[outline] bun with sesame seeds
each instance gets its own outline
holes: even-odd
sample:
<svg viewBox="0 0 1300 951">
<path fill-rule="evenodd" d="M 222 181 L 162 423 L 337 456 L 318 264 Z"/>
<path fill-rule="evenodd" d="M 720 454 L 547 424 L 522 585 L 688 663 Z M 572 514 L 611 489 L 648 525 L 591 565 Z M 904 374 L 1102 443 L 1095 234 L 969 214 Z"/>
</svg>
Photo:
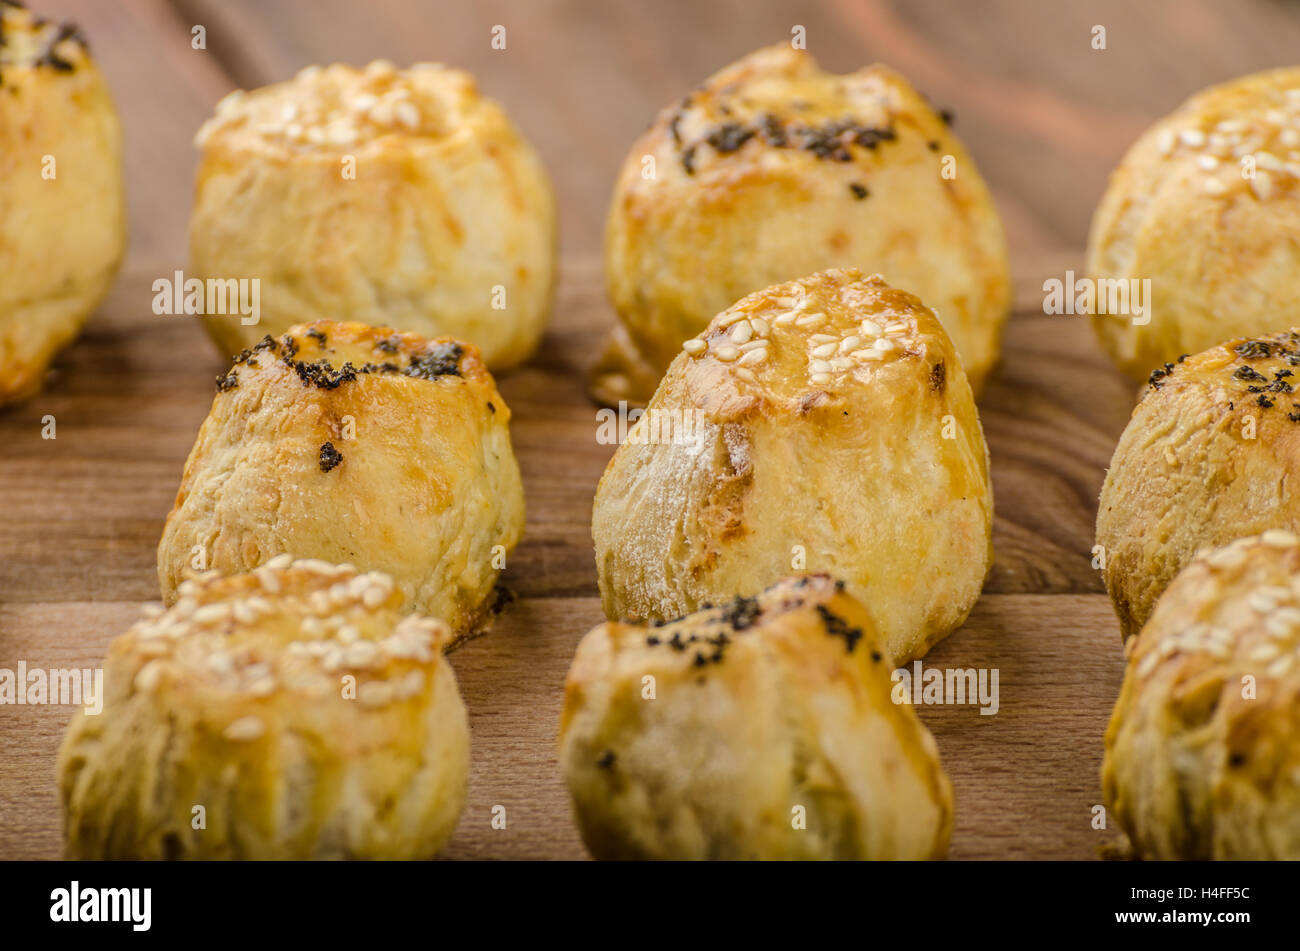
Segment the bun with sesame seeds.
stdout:
<svg viewBox="0 0 1300 951">
<path fill-rule="evenodd" d="M 824 574 L 780 581 L 762 593 L 653 627 L 612 621 L 593 629 L 579 645 L 567 679 L 559 741 L 561 762 L 583 840 L 597 859 L 936 859 L 945 855 L 952 826 L 952 794 L 933 739 L 908 704 L 893 702 L 888 653 L 863 605 Z"/>
<path fill-rule="evenodd" d="M 16 3 L 0 0 L 0 209 L 0 406 L 28 397 L 41 388 L 53 357 L 74 339 L 111 286 L 127 245 L 126 208 L 119 119 L 104 79 L 90 55 L 84 37 L 74 25 L 44 21 Z"/>
<path fill-rule="evenodd" d="M 1300 531 L 1300 502 L 1292 469 L 1300 476 L 1300 362 L 1300 329 L 1258 338 L 1236 338 L 1155 370 L 1117 445 L 1101 491 L 1095 539 L 1104 551 L 1104 578 L 1125 638 L 1135 635 L 1147 621 L 1160 594 L 1198 551 L 1273 528 Z"/>
<path fill-rule="evenodd" d="M 233 368 L 217 381 L 218 392 L 191 452 L 158 548 L 158 570 L 164 601 L 175 602 L 180 583 L 191 570 L 214 569 L 225 575 L 247 572 L 284 553 L 387 572 L 403 592 L 409 609 L 446 621 L 457 635 L 469 634 L 489 617 L 496 578 L 523 531 L 525 501 L 509 434 L 510 412 L 474 346 L 447 339 L 432 340 L 362 324 L 322 322 L 292 328 L 279 339 L 268 337 L 236 358 Z"/>
<path fill-rule="evenodd" d="M 190 227 L 191 273 L 201 280 L 260 279 L 260 323 L 249 325 L 238 315 L 208 315 L 205 325 L 224 354 L 231 355 L 295 324 L 322 318 L 357 321 L 433 336 L 450 336 L 476 344 L 494 371 L 520 364 L 536 349 L 550 311 L 556 266 L 556 214 L 551 185 L 541 161 L 499 104 L 481 95 L 469 74 L 437 64 L 418 64 L 404 71 L 378 60 L 362 70 L 343 65 L 307 68 L 290 81 L 228 96 L 196 136 L 202 154 Z"/>
<path fill-rule="evenodd" d="M 856 271 L 827 271 L 751 294 L 716 316 L 700 335 L 685 342 L 656 393 L 609 463 L 595 495 L 592 529 L 605 616 L 647 620 L 673 618 L 735 595 L 750 595 L 793 571 L 826 571 L 840 578 L 869 605 L 892 657 L 901 662 L 920 656 L 965 621 L 991 565 L 992 497 L 985 441 L 966 375 L 938 318 L 915 297 Z"/>
<path fill-rule="evenodd" d="M 1140 634 L 1128 643 L 1129 658 L 1121 694 L 1106 733 L 1102 778 L 1105 803 L 1124 828 L 1139 856 L 1147 859 L 1226 860 L 1300 859 L 1300 538 L 1291 532 L 1274 529 L 1199 555 L 1169 585 Z"/>
<path fill-rule="evenodd" d="M 592 394 L 606 402 L 646 402 L 683 340 L 697 335 L 716 313 L 747 293 L 826 268 L 855 267 L 882 274 L 893 285 L 911 289 L 935 308 L 952 339 L 976 393 L 998 358 L 1000 330 L 1010 306 L 1010 282 L 1003 230 L 987 187 L 947 120 L 899 75 L 879 64 L 842 76 L 823 72 L 809 54 L 781 44 L 756 51 L 719 72 L 659 116 L 629 152 L 614 191 L 606 229 L 605 262 L 609 294 L 620 321 L 605 354 L 592 370 Z"/>
<path fill-rule="evenodd" d="M 469 725 L 453 671 L 441 652 L 451 633 L 441 622 L 406 613 L 398 586 L 384 575 L 281 555 L 251 574 L 222 578 L 211 573 L 184 583 L 178 602 L 145 618 L 110 644 L 104 670 L 104 705 L 98 716 L 78 709 L 63 741 L 58 765 L 69 859 L 422 859 L 435 855 L 452 835 L 465 799 L 469 757 Z"/>
<path fill-rule="evenodd" d="M 1134 144 L 1114 173 L 1092 220 L 1087 269 L 1097 286 L 1090 312 L 1101 343 L 1120 369 L 1136 379 L 1145 379 L 1153 369 L 1184 354 L 1200 352 L 1227 338 L 1265 334 L 1300 324 L 1300 245 L 1293 239 L 1300 226 L 1300 68 L 1285 68 L 1251 75 L 1202 91 L 1152 127 Z M 1136 281 L 1150 281 L 1145 315 L 1107 312 L 1123 310 Z"/>
</svg>

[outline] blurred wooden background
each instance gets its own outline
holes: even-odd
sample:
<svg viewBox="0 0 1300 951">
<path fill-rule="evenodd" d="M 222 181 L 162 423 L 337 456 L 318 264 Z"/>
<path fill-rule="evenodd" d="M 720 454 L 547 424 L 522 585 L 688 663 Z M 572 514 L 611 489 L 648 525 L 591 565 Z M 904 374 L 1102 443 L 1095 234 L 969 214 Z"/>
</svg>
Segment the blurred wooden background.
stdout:
<svg viewBox="0 0 1300 951">
<path fill-rule="evenodd" d="M 0 416 L 0 667 L 97 665 L 107 644 L 157 592 L 152 552 L 221 362 L 194 324 L 151 315 L 147 282 L 184 264 L 195 155 L 191 136 L 225 92 L 284 79 L 311 63 L 440 60 L 471 70 L 539 148 L 560 194 L 564 266 L 554 325 L 534 363 L 503 380 L 528 496 L 528 530 L 505 578 L 520 597 L 489 634 L 452 655 L 472 716 L 475 756 L 469 806 L 448 855 L 462 857 L 581 857 L 553 757 L 563 674 L 577 638 L 600 617 L 588 525 L 591 496 L 611 448 L 596 444 L 594 414 L 578 380 L 589 355 L 573 348 L 611 321 L 598 270 L 603 217 L 617 167 L 634 138 L 660 108 L 736 57 L 805 26 L 809 49 L 825 67 L 842 72 L 874 60 L 889 63 L 956 117 L 956 127 L 992 188 L 1008 232 L 1018 293 L 1001 367 L 980 404 L 993 458 L 996 566 L 970 623 L 926 660 L 939 665 L 999 667 L 1003 710 L 984 719 L 971 708 L 924 709 L 958 793 L 952 857 L 1091 858 L 1115 836 L 1091 830 L 1102 732 L 1122 674 L 1117 627 L 1089 556 L 1098 488 L 1133 401 L 1134 388 L 1109 367 L 1082 321 L 1041 314 L 1042 280 L 1080 266 L 1091 212 L 1114 165 L 1144 126 L 1208 83 L 1294 61 L 1300 51 L 1300 4 L 1275 0 L 983 0 L 493 0 L 450 2 L 323 0 L 31 0 L 38 13 L 81 23 L 109 80 L 124 120 L 132 237 L 124 276 L 81 340 L 61 357 L 45 394 Z M 57 856 L 61 847 L 53 755 L 70 712 L 67 708 L 0 707 L 0 858 Z M 500 802 L 512 810 L 507 832 L 489 831 L 489 809 Z M 38 437 L 45 412 L 59 420 L 58 441 Z M 496 24 L 507 28 L 506 50 L 489 45 Z M 206 50 L 190 46 L 195 25 L 206 29 Z M 1106 50 L 1091 48 L 1096 26 L 1106 28 Z"/>
</svg>

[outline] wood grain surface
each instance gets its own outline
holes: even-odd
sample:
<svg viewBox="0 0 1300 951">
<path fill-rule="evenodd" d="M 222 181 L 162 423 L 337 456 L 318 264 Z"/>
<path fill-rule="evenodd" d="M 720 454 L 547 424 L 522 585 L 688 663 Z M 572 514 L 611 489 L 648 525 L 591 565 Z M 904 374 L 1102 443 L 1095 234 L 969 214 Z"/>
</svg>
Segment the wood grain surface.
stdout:
<svg viewBox="0 0 1300 951">
<path fill-rule="evenodd" d="M 554 757 L 563 677 L 577 639 L 600 619 L 589 530 L 591 496 L 612 448 L 597 442 L 595 408 L 585 397 L 580 376 L 611 316 L 603 291 L 598 253 L 605 206 L 623 152 L 656 112 L 728 61 L 804 25 L 812 52 L 830 69 L 887 61 L 957 116 L 957 128 L 989 181 L 1007 226 L 1018 293 L 1000 368 L 980 402 L 996 483 L 995 568 L 968 624 L 926 658 L 932 665 L 999 668 L 1002 708 L 986 718 L 973 706 L 923 708 L 957 792 L 952 858 L 1094 858 L 1119 837 L 1092 829 L 1102 734 L 1122 673 L 1118 628 L 1090 559 L 1097 492 L 1136 393 L 1110 368 L 1084 322 L 1042 314 L 1042 280 L 1080 267 L 1089 218 L 1110 170 L 1143 127 L 1204 85 L 1267 66 L 1289 64 L 1300 47 L 1300 8 L 1266 0 L 1044 3 L 1027 0 L 962 2 L 536 0 L 430 3 L 389 0 L 32 0 L 41 13 L 81 21 L 114 90 L 125 128 L 133 246 L 124 274 L 82 338 L 59 359 L 44 393 L 0 417 L 0 668 L 97 666 L 107 645 L 157 593 L 154 549 L 221 362 L 193 320 L 152 315 L 150 281 L 184 265 L 196 128 L 226 90 L 282 79 L 314 61 L 442 60 L 474 71 L 486 91 L 503 101 L 549 165 L 560 199 L 564 256 L 555 318 L 537 358 L 499 382 L 514 414 L 513 435 L 527 490 L 528 531 L 504 578 L 519 596 L 488 633 L 451 655 L 472 717 L 473 761 L 469 802 L 447 858 L 575 858 L 583 856 Z M 53 762 L 70 707 L 0 706 L 0 858 L 58 857 L 62 843 Z M 507 26 L 507 50 L 491 50 L 490 29 Z M 1107 27 L 1107 50 L 1089 47 L 1095 25 Z M 507 807 L 506 830 L 489 825 L 494 805 Z M 57 439 L 40 436 L 46 414 L 57 419 Z M 195 25 L 206 29 L 207 49 L 190 46 Z"/>
</svg>

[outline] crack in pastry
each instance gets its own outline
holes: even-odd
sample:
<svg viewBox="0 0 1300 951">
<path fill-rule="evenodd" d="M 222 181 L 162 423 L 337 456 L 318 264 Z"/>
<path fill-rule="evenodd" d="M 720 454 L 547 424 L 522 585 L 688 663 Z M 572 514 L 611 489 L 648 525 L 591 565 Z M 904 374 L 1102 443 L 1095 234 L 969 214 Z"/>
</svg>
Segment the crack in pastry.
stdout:
<svg viewBox="0 0 1300 951">
<path fill-rule="evenodd" d="M 50 23 L 13 2 L 0 2 L 0 148 L 7 172 L 0 181 L 0 283 L 0 406 L 26 398 L 39 390 L 54 356 L 74 339 L 112 284 L 125 250 L 127 225 L 119 121 L 110 93 L 79 29 L 72 23 Z"/>
<path fill-rule="evenodd" d="M 472 76 L 439 64 L 418 64 L 402 71 L 384 60 L 359 69 L 343 65 L 307 67 L 289 81 L 227 95 L 195 137 L 202 156 L 190 229 L 191 266 L 200 279 L 257 278 L 260 282 L 260 328 L 228 315 L 208 315 L 204 324 L 224 354 L 237 353 L 268 331 L 276 336 L 290 325 L 321 319 L 353 320 L 436 336 L 450 336 L 477 344 L 494 371 L 520 364 L 535 350 L 549 314 L 556 270 L 556 215 L 550 182 L 538 157 L 498 104 L 480 95 Z"/>
<path fill-rule="evenodd" d="M 1140 857 L 1149 859 L 1224 860 L 1300 859 L 1300 741 L 1300 537 L 1287 530 L 1272 529 L 1198 554 L 1169 585 L 1142 631 L 1126 645 L 1129 657 L 1123 687 L 1108 728 L 1102 778 L 1106 805 L 1124 828 Z"/>
<path fill-rule="evenodd" d="M 578 646 L 567 680 L 559 737 L 560 760 L 584 842 L 597 859 L 925 859 L 943 857 L 952 828 L 952 794 L 934 742 L 909 705 L 892 702 L 889 656 L 867 608 L 827 575 L 785 579 L 753 597 L 741 597 L 674 620 L 648 625 L 611 621 L 592 630 Z"/>
<path fill-rule="evenodd" d="M 646 403 L 682 340 L 696 335 L 720 309 L 759 288 L 828 268 L 859 267 L 915 291 L 938 311 L 977 391 L 998 358 L 998 335 L 1009 310 L 1010 290 L 1005 243 L 993 202 L 971 159 L 947 126 L 951 117 L 938 113 L 896 73 L 877 65 L 841 77 L 821 71 L 811 57 L 784 44 L 757 51 L 721 71 L 660 116 L 630 150 L 616 186 L 607 222 L 605 265 L 609 294 L 620 321 L 603 356 L 590 371 L 593 394 L 601 401 Z"/>
<path fill-rule="evenodd" d="M 1300 366 L 1300 329 L 1259 337 L 1233 338 L 1196 355 L 1184 355 L 1152 371 L 1148 385 L 1117 444 L 1100 495 L 1095 539 L 1105 552 L 1104 580 L 1126 639 L 1144 625 L 1161 593 L 1201 547 L 1216 546 L 1274 527 L 1300 531 L 1300 504 L 1293 496 L 1289 475 L 1300 459 L 1300 395 L 1296 395 L 1296 367 Z"/>
<path fill-rule="evenodd" d="M 751 294 L 716 316 L 701 334 L 685 342 L 646 411 L 611 459 L 594 498 L 592 530 L 605 616 L 649 620 L 681 615 L 736 595 L 749 595 L 795 570 L 834 572 L 871 606 L 890 651 L 901 662 L 921 655 L 965 621 L 991 565 L 992 498 L 985 441 L 962 365 L 936 316 L 915 297 L 853 270 L 829 271 Z"/>
<path fill-rule="evenodd" d="M 217 394 L 191 453 L 159 546 L 157 568 L 165 601 L 172 602 L 199 549 L 201 565 L 230 575 L 248 571 L 285 551 L 390 573 L 404 593 L 409 609 L 445 620 L 460 637 L 474 632 L 490 619 L 493 591 L 501 564 L 523 535 L 523 490 L 509 435 L 510 412 L 473 345 L 354 323 L 318 322 L 265 338 L 235 356 L 231 369 L 217 380 Z"/>
<path fill-rule="evenodd" d="M 1258 335 L 1300 323 L 1295 278 L 1300 262 L 1293 238 L 1297 228 L 1297 188 L 1300 183 L 1300 69 L 1289 67 L 1245 76 L 1200 92 L 1148 129 L 1124 156 L 1095 212 L 1089 238 L 1087 271 L 1096 282 L 1149 281 L 1146 320 L 1135 322 L 1131 313 L 1094 313 L 1093 324 L 1104 349 L 1121 370 L 1136 380 L 1182 353 L 1200 352 L 1229 337 Z"/>
<path fill-rule="evenodd" d="M 213 571 L 181 583 L 172 607 L 153 610 L 110 644 L 105 669 L 105 706 L 95 717 L 78 710 L 67 732 L 58 759 L 70 858 L 81 859 L 417 859 L 436 855 L 453 832 L 466 795 L 469 739 L 466 711 L 442 649 L 453 635 L 444 623 L 402 611 L 403 595 L 388 575 L 284 554 L 248 574 L 223 578 Z"/>
</svg>

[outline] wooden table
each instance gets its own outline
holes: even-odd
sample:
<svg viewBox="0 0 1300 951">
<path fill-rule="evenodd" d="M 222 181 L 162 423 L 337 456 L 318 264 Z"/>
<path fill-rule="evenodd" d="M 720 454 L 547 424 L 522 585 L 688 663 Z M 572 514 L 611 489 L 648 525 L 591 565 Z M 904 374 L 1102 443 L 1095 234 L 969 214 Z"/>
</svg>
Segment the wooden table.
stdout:
<svg viewBox="0 0 1300 951">
<path fill-rule="evenodd" d="M 527 490 L 528 531 L 504 578 L 519 597 L 489 633 L 451 655 L 472 717 L 473 765 L 469 803 L 447 856 L 459 858 L 575 858 L 583 855 L 557 768 L 554 741 L 565 671 L 579 636 L 600 620 L 589 528 L 590 500 L 611 449 L 597 442 L 595 409 L 582 393 L 582 367 L 595 356 L 576 345 L 612 321 L 600 279 L 599 242 L 609 189 L 626 148 L 657 110 L 726 62 L 801 25 L 822 64 L 843 71 L 873 60 L 889 62 L 957 116 L 957 126 L 994 190 L 1010 239 L 1018 293 L 1001 366 L 979 407 L 994 461 L 996 565 L 968 625 L 930 654 L 927 664 L 1000 669 L 1001 710 L 986 718 L 973 706 L 922 708 L 957 792 L 952 858 L 1094 858 L 1120 839 L 1115 831 L 1093 829 L 1102 734 L 1122 673 L 1118 628 L 1090 557 L 1096 500 L 1109 456 L 1131 408 L 1135 388 L 1110 368 L 1081 319 L 1042 314 L 1042 281 L 1081 265 L 1088 220 L 1110 170 L 1142 127 L 1204 85 L 1267 66 L 1290 64 L 1300 44 L 1300 9 L 1263 0 L 1055 3 L 1022 0 L 979 3 L 750 0 L 741 2 L 520 0 L 434 4 L 383 0 L 32 0 L 41 13 L 79 20 L 115 91 L 126 132 L 133 247 L 122 278 L 79 342 L 62 356 L 44 394 L 0 417 L 0 668 L 97 666 L 108 643 L 157 595 L 154 549 L 221 362 L 192 319 L 153 316 L 149 283 L 185 264 L 185 231 L 195 163 L 191 135 L 226 90 L 276 81 L 313 62 L 443 60 L 472 70 L 487 92 L 503 101 L 548 162 L 560 197 L 564 260 L 555 320 L 536 360 L 499 381 L 514 413 L 513 435 Z M 54 755 L 71 710 L 57 706 L 0 706 L 0 858 L 58 857 L 62 848 Z M 507 50 L 490 48 L 491 27 L 507 26 Z M 507 806 L 507 829 L 491 829 L 491 808 Z M 57 419 L 57 439 L 40 438 L 46 414 Z M 1096 25 L 1106 27 L 1107 50 L 1091 49 Z M 194 25 L 206 28 L 206 50 L 190 46 Z"/>
</svg>

